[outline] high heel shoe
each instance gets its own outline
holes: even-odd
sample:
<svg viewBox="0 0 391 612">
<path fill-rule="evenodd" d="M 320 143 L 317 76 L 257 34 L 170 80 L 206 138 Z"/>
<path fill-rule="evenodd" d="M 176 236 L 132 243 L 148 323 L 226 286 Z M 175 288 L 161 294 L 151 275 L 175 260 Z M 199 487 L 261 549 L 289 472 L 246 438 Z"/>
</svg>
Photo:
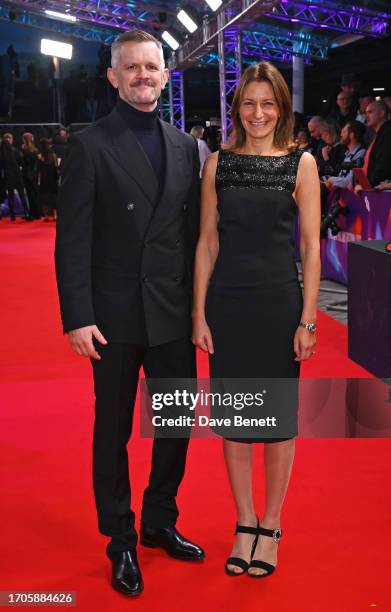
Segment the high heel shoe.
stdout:
<svg viewBox="0 0 391 612">
<path fill-rule="evenodd" d="M 276 566 L 273 565 L 261 560 L 254 560 L 252 559 L 247 569 L 254 568 L 259 568 L 265 570 L 266 573 L 260 574 L 255 574 L 247 572 L 248 576 L 252 578 L 264 578 L 272 574 L 275 570 Z M 257 541 L 260 534 L 268 537 L 272 537 L 275 543 L 279 544 L 282 534 L 281 529 L 267 529 L 262 527 L 258 527 L 257 532 Z M 253 553 L 253 555 L 255 551 L 255 547 Z"/>
<path fill-rule="evenodd" d="M 250 564 L 243 559 L 238 557 L 230 557 L 226 560 L 225 567 L 225 571 L 227 575 L 232 576 L 238 576 L 242 575 L 247 572 Z M 256 536 L 252 545 L 250 559 L 253 556 L 258 540 L 259 520 L 257 516 L 257 527 L 245 526 L 236 523 L 235 535 L 239 533 L 244 533 L 251 534 Z M 242 572 L 236 572 L 228 568 L 228 565 L 234 565 L 242 569 Z"/>
</svg>

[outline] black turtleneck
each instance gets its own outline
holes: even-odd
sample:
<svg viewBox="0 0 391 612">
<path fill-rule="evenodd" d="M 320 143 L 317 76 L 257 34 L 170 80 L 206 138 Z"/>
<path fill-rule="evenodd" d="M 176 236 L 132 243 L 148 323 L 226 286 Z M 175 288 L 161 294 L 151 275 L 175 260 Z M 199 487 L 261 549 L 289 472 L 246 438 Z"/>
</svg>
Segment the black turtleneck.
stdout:
<svg viewBox="0 0 391 612">
<path fill-rule="evenodd" d="M 155 172 L 158 179 L 159 187 L 159 195 L 163 187 L 165 166 L 165 158 L 163 138 L 158 119 L 158 108 L 147 112 L 137 110 L 119 97 L 117 104 L 118 110 L 128 126 L 133 132 L 148 158 L 152 167 Z"/>
</svg>

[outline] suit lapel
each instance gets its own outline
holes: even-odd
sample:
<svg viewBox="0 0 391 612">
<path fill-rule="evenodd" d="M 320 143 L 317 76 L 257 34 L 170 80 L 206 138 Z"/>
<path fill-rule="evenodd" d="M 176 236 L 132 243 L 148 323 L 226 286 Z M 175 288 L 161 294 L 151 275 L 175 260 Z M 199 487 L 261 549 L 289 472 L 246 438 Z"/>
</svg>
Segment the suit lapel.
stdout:
<svg viewBox="0 0 391 612">
<path fill-rule="evenodd" d="M 137 139 L 126 123 L 117 109 L 114 109 L 111 115 L 112 139 L 112 147 L 111 152 L 120 166 L 124 169 L 139 186 L 143 190 L 151 205 L 152 210 L 158 196 L 158 180 L 144 151 Z"/>
<path fill-rule="evenodd" d="M 167 123 L 159 119 L 160 125 L 162 130 L 165 158 L 165 166 L 164 181 L 162 191 L 148 230 L 149 237 L 160 232 L 171 219 L 172 215 L 175 215 L 177 211 L 177 206 L 175 206 L 175 198 L 176 192 L 183 181 L 187 181 L 187 174 L 189 174 L 189 169 L 187 166 L 184 148 L 179 145 L 175 137 L 175 133 Z"/>
</svg>

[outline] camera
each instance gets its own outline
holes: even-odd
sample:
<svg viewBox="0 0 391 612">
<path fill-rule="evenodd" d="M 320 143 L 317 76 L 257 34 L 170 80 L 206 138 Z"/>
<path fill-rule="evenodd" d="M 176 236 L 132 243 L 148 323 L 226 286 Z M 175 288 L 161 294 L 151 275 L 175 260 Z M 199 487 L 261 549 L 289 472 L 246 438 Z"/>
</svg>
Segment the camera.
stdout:
<svg viewBox="0 0 391 612">
<path fill-rule="evenodd" d="M 320 238 L 326 238 L 328 229 L 330 229 L 333 236 L 336 236 L 341 230 L 337 222 L 337 219 L 340 214 L 347 215 L 347 208 L 343 206 L 337 202 L 331 206 L 327 214 L 323 219 L 321 223 L 320 230 Z"/>
</svg>

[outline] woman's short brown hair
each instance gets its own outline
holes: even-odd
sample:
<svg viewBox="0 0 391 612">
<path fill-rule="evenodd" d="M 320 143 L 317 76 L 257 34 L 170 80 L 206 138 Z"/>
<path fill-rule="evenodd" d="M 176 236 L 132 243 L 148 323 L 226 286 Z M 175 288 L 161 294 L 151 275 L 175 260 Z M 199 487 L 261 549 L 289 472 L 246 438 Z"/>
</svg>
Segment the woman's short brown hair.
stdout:
<svg viewBox="0 0 391 612">
<path fill-rule="evenodd" d="M 246 133 L 241 122 L 239 113 L 245 88 L 250 82 L 268 82 L 272 87 L 279 111 L 279 117 L 275 131 L 274 142 L 274 146 L 280 150 L 292 150 L 296 146 L 293 141 L 294 116 L 292 111 L 291 96 L 286 82 L 279 70 L 270 63 L 265 61 L 262 61 L 258 63 L 250 65 L 244 72 L 235 91 L 231 110 L 232 120 L 232 130 L 226 148 L 230 150 L 240 149 L 244 144 L 246 140 Z"/>
</svg>

